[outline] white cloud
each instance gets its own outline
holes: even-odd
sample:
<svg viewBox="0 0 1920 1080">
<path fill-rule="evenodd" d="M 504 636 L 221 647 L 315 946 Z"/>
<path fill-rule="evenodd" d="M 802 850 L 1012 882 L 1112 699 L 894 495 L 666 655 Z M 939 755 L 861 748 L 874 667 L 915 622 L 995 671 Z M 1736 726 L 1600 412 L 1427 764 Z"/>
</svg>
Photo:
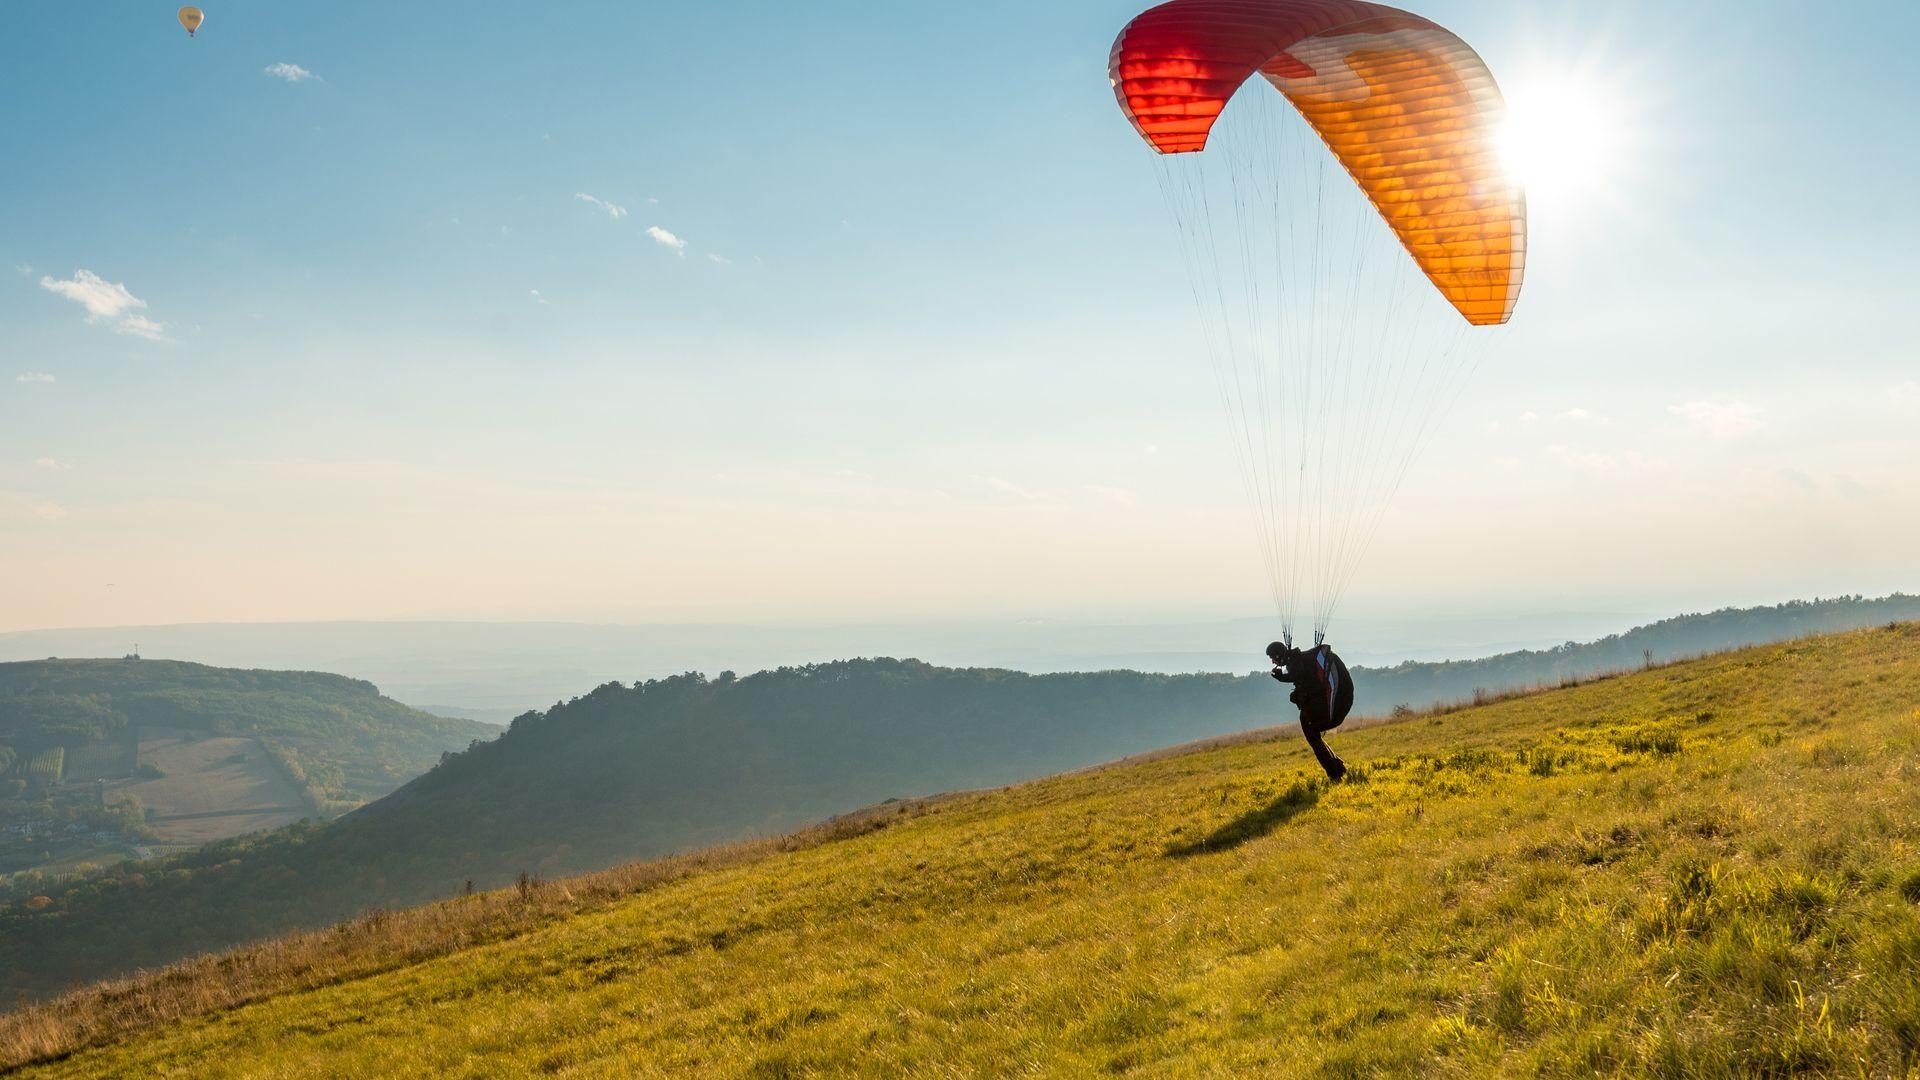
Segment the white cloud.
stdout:
<svg viewBox="0 0 1920 1080">
<path fill-rule="evenodd" d="M 1585 408 L 1575 407 L 1557 414 L 1556 419 L 1570 423 L 1603 427 L 1609 426 L 1611 422 L 1609 418 L 1595 413 Z"/>
<path fill-rule="evenodd" d="M 1065 489 L 1032 488 L 998 476 L 974 475 L 969 479 L 997 495 L 1016 502 L 1038 504 L 1097 503 L 1131 509 L 1139 504 L 1139 494 L 1131 489 L 1113 485 L 1087 484 Z"/>
<path fill-rule="evenodd" d="M 1609 418 L 1582 407 L 1574 407 L 1545 416 L 1533 410 L 1524 411 L 1513 418 L 1512 423 L 1521 428 L 1537 428 L 1547 423 L 1596 427 L 1607 427 L 1612 423 Z M 1508 422 L 1498 419 L 1493 419 L 1483 423 L 1483 430 L 1490 434 L 1497 434 L 1506 430 Z"/>
<path fill-rule="evenodd" d="M 1746 402 L 1730 401 L 1700 400 L 1669 407 L 1668 412 L 1687 421 L 1691 426 L 1716 438 L 1732 438 L 1759 430 L 1766 426 L 1762 409 Z"/>
<path fill-rule="evenodd" d="M 39 468 L 52 471 L 69 471 L 73 467 L 71 463 L 62 461 L 56 458 L 48 456 L 36 459 L 34 464 Z"/>
<path fill-rule="evenodd" d="M 23 276 L 30 276 L 33 272 L 33 267 L 29 264 L 22 263 L 15 264 L 15 268 L 18 273 Z"/>
<path fill-rule="evenodd" d="M 0 491 L 0 521 L 13 519 L 28 518 L 44 521 L 56 521 L 68 516 L 68 511 L 60 505 L 13 492 Z"/>
<path fill-rule="evenodd" d="M 164 342 L 169 340 L 164 334 L 164 325 L 142 316 L 136 315 L 127 315 L 115 327 L 116 332 L 142 338 L 149 341 Z"/>
<path fill-rule="evenodd" d="M 1546 454 L 1549 459 L 1572 471 L 1592 476 L 1605 476 L 1615 473 L 1620 465 L 1619 459 L 1610 454 L 1573 450 L 1557 444 L 1546 448 Z"/>
<path fill-rule="evenodd" d="M 264 68 L 264 74 L 282 79 L 291 83 L 319 79 L 312 72 L 299 65 L 285 62 L 279 62 Z"/>
<path fill-rule="evenodd" d="M 656 225 L 646 228 L 646 234 L 659 244 L 672 249 L 683 257 L 687 242 L 673 233 Z"/>
<path fill-rule="evenodd" d="M 21 383 L 29 383 L 52 384 L 57 381 L 55 376 L 49 373 L 28 371 L 16 375 L 15 381 Z"/>
<path fill-rule="evenodd" d="M 608 201 L 604 200 L 587 193 L 575 193 L 575 199 L 596 207 L 604 211 L 612 218 L 616 220 L 622 219 L 628 215 L 628 209 Z"/>
<path fill-rule="evenodd" d="M 720 255 L 710 253 L 707 257 L 713 263 L 717 265 L 732 265 L 732 260 Z"/>
<path fill-rule="evenodd" d="M 1031 502 L 1048 501 L 1052 497 L 1045 492 L 1028 488 L 999 477 L 976 476 L 972 478 L 997 493 L 1022 501 Z"/>
<path fill-rule="evenodd" d="M 541 293 L 537 288 L 529 290 L 531 296 L 535 302 L 542 306 L 548 306 L 549 302 Z"/>
<path fill-rule="evenodd" d="M 109 283 L 87 269 L 76 270 L 71 280 L 59 281 L 46 276 L 41 279 L 42 288 L 81 303 L 87 310 L 91 319 L 116 319 L 129 309 L 144 308 L 146 304 L 131 294 L 123 284 Z"/>
<path fill-rule="evenodd" d="M 1901 405 L 1912 403 L 1920 403 L 1920 381 L 1908 381 L 1889 389 L 1889 397 L 1894 404 Z"/>
<path fill-rule="evenodd" d="M 1628 478 L 1666 472 L 1670 467 L 1666 460 L 1632 451 L 1613 453 L 1577 449 L 1557 444 L 1544 447 L 1543 455 L 1546 460 L 1570 471 L 1597 478 Z"/>
<path fill-rule="evenodd" d="M 116 333 L 126 334 L 154 341 L 166 341 L 163 325 L 134 312 L 147 307 L 146 302 L 136 297 L 121 283 L 111 283 L 88 270 L 78 269 L 72 278 L 64 281 L 42 276 L 40 283 L 43 288 L 81 304 L 88 311 L 88 322 L 108 321 Z"/>
<path fill-rule="evenodd" d="M 650 205 L 658 205 L 659 201 L 658 198 L 650 197 L 645 200 Z"/>
</svg>

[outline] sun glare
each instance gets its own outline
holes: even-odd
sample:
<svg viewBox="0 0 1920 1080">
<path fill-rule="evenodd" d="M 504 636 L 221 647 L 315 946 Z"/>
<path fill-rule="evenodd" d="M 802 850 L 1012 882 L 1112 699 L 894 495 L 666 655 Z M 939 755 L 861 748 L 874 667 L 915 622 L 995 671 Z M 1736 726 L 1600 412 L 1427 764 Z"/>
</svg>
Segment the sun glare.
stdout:
<svg viewBox="0 0 1920 1080">
<path fill-rule="evenodd" d="M 1538 78 L 1518 80 L 1507 91 L 1508 116 L 1498 141 L 1507 173 L 1525 186 L 1531 199 L 1564 202 L 1585 201 L 1603 192 L 1620 173 L 1627 148 L 1622 119 L 1607 89 L 1598 84 L 1567 75 L 1544 75 Z"/>
</svg>

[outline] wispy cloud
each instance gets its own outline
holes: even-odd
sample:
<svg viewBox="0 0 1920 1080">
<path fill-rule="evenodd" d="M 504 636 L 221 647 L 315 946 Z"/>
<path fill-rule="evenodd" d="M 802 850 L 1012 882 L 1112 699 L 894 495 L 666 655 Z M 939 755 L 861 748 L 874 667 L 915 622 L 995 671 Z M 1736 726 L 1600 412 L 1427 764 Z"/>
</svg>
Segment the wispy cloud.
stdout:
<svg viewBox="0 0 1920 1080">
<path fill-rule="evenodd" d="M 23 263 L 15 264 L 15 269 L 21 276 L 31 276 L 34 268 L 29 264 Z"/>
<path fill-rule="evenodd" d="M 539 289 L 529 289 L 530 295 L 535 302 L 542 306 L 549 306 L 549 301 L 541 293 Z"/>
<path fill-rule="evenodd" d="M 1668 469 L 1667 462 L 1660 458 L 1647 456 L 1637 452 L 1611 453 L 1576 449 L 1556 444 L 1545 447 L 1543 454 L 1545 459 L 1567 470 L 1588 476 L 1604 478 L 1629 477 Z"/>
<path fill-rule="evenodd" d="M 141 315 L 126 315 L 115 327 L 116 332 L 130 335 L 157 342 L 165 342 L 169 340 L 164 333 L 164 325 Z"/>
<path fill-rule="evenodd" d="M 108 322 L 116 332 L 154 341 L 166 341 L 163 325 L 136 312 L 147 307 L 146 302 L 136 297 L 121 283 L 111 283 L 90 271 L 79 268 L 69 280 L 59 280 L 43 276 L 40 283 L 44 289 L 79 303 L 87 310 L 89 322 Z"/>
<path fill-rule="evenodd" d="M 1614 455 L 1596 452 L 1573 450 L 1561 445 L 1553 445 L 1546 448 L 1545 454 L 1551 460 L 1572 471 L 1595 476 L 1605 476 L 1617 472 L 1621 461 Z"/>
<path fill-rule="evenodd" d="M 646 234 L 659 244 L 670 249 L 683 256 L 687 245 L 684 239 L 665 229 L 656 225 L 646 228 Z"/>
<path fill-rule="evenodd" d="M 599 198 L 590 194 L 582 192 L 575 194 L 574 198 L 600 209 L 616 220 L 624 218 L 628 215 L 628 210 L 620 205 Z"/>
<path fill-rule="evenodd" d="M 1130 508 L 1137 506 L 1139 501 L 1138 493 L 1131 489 L 1114 485 L 1088 484 L 1059 489 L 1034 488 L 997 476 L 975 475 L 969 479 L 997 495 L 1014 502 L 1036 504 L 1079 504 L 1094 503 L 1117 507 Z"/>
<path fill-rule="evenodd" d="M 1893 387 L 1889 391 L 1889 398 L 1895 405 L 1903 405 L 1911 403 L 1920 403 L 1920 381 L 1908 381 Z"/>
<path fill-rule="evenodd" d="M 1582 407 L 1573 407 L 1544 417 L 1534 410 L 1524 411 L 1513 418 L 1512 423 L 1521 428 L 1530 429 L 1539 427 L 1545 422 L 1568 425 L 1606 427 L 1611 425 L 1611 420 L 1607 417 Z M 1485 422 L 1483 429 L 1490 433 L 1500 433 L 1506 429 L 1508 422 L 1497 419 Z"/>
<path fill-rule="evenodd" d="M 299 65 L 285 62 L 281 62 L 270 65 L 263 70 L 265 74 L 293 83 L 319 79 L 316 75 L 309 70 Z"/>
<path fill-rule="evenodd" d="M 707 257 L 712 263 L 723 266 L 732 265 L 732 260 L 721 255 L 709 253 Z"/>
<path fill-rule="evenodd" d="M 1763 410 L 1753 404 L 1737 401 L 1699 400 L 1669 407 L 1669 413 L 1684 420 L 1691 426 L 1716 438 L 1733 438 L 1759 430 L 1766 426 Z"/>
<path fill-rule="evenodd" d="M 35 459 L 35 466 L 42 469 L 52 471 L 68 471 L 72 469 L 72 464 L 50 456 L 46 456 Z"/>
<path fill-rule="evenodd" d="M 24 383 L 52 384 L 57 381 L 55 376 L 49 373 L 28 371 L 15 376 L 15 382 Z"/>
<path fill-rule="evenodd" d="M 1048 493 L 1034 489 L 1028 488 L 1003 478 L 991 476 L 976 476 L 972 479 L 997 493 L 1023 502 L 1035 502 L 1048 501 L 1052 498 Z"/>
<path fill-rule="evenodd" d="M 28 518 L 44 521 L 56 521 L 68 517 L 68 511 L 60 505 L 23 494 L 0 491 L 0 520 Z"/>
<path fill-rule="evenodd" d="M 131 309 L 146 308 L 146 303 L 131 294 L 124 284 L 110 283 L 91 271 L 79 269 L 70 280 L 61 281 L 45 276 L 40 281 L 43 288 L 82 304 L 92 319 L 116 319 Z"/>
</svg>

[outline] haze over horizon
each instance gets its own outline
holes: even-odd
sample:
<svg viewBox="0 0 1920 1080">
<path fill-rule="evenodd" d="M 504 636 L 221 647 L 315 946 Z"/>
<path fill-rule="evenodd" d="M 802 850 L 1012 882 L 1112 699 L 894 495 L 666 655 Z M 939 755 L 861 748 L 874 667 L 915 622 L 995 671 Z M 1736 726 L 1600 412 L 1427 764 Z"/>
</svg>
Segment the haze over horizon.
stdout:
<svg viewBox="0 0 1920 1080">
<path fill-rule="evenodd" d="M 856 625 L 636 625 L 511 622 L 241 623 L 0 632 L 0 662 L 121 656 L 129 649 L 148 659 L 183 660 L 220 667 L 330 672 L 369 681 L 390 697 L 428 711 L 497 723 L 610 683 L 628 684 L 695 671 L 713 677 L 867 657 L 915 659 L 943 668 L 998 668 L 1039 674 L 1125 670 L 1166 674 L 1245 673 L 1262 668 L 1260 651 L 1275 629 L 1271 617 L 1178 624 L 1077 624 L 1035 620 Z M 1506 657 L 1484 677 L 1504 687 L 1546 677 L 1563 645 L 1607 642 L 1580 662 L 1598 669 L 1639 660 L 1644 645 L 1663 659 L 1908 617 L 1920 600 L 1899 596 L 1690 613 L 1677 618 L 1586 612 L 1443 618 L 1354 619 L 1345 624 L 1341 647 L 1354 664 L 1380 671 L 1411 661 L 1444 661 L 1419 678 L 1478 679 L 1452 663 Z M 1464 692 L 1466 687 L 1428 683 L 1383 690 L 1421 700 Z M 1622 643 L 1613 637 L 1645 627 L 1654 631 L 1644 640 Z"/>
<path fill-rule="evenodd" d="M 1131 3 L 928 7 L 584 4 L 535 20 L 519 4 L 294 6 L 233 0 L 190 42 L 167 17 L 135 18 L 125 6 L 32 5 L 14 13 L 0 47 L 0 84 L 18 107 L 0 137 L 9 228 L 0 236 L 0 630 L 213 622 L 466 619 L 671 623 L 1203 623 L 1261 616 L 1261 572 L 1149 167 L 1114 105 L 1103 64 Z M 1426 12 L 1477 45 L 1519 111 L 1550 129 L 1570 115 L 1591 140 L 1535 147 L 1530 278 L 1516 321 L 1406 482 L 1340 618 L 1356 635 L 1372 620 L 1616 611 L 1649 614 L 1911 588 L 1920 526 L 1920 377 L 1911 307 L 1920 217 L 1905 188 L 1920 169 L 1911 5 L 1866 4 L 1874 34 L 1806 35 L 1806 10 L 1788 3 L 1499 4 L 1436 0 Z"/>
</svg>

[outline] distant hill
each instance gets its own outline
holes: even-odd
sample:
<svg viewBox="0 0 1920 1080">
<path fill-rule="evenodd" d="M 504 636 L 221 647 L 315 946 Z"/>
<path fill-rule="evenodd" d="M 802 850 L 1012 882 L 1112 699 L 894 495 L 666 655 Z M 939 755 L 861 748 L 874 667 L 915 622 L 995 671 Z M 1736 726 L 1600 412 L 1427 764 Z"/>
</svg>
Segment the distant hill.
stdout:
<svg viewBox="0 0 1920 1080">
<path fill-rule="evenodd" d="M 1677 616 L 1584 644 L 1571 642 L 1550 649 L 1514 651 L 1482 659 L 1438 662 L 1410 662 L 1387 668 L 1355 670 L 1357 709 L 1364 714 L 1385 714 L 1398 704 L 1419 707 L 1435 702 L 1471 699 L 1477 691 L 1496 692 L 1521 687 L 1554 685 L 1563 679 L 1622 670 L 1746 646 L 1920 619 L 1920 596 L 1894 594 L 1884 598 L 1844 597 Z"/>
<path fill-rule="evenodd" d="M 489 725 L 431 716 L 386 699 L 369 683 L 321 673 L 236 670 L 133 658 L 52 660 L 0 664 L 0 876 L 42 867 L 65 873 L 89 863 L 111 862 L 166 845 L 189 845 L 314 817 L 330 817 L 381 796 L 436 764 L 442 754 L 498 733 Z M 37 887 L 35 880 L 14 878 L 5 887 L 15 891 Z"/>
<path fill-rule="evenodd" d="M 1034 1065 L 1062 1075 L 1909 1076 L 1920 1057 L 1920 949 L 1915 710 L 1920 707 L 1920 625 L 1903 625 L 1746 651 L 1345 734 L 1349 782 L 1328 787 L 1297 738 L 1268 736 L 999 790 L 872 811 L 780 843 L 745 847 L 368 917 L 338 929 L 88 992 L 0 1021 L 0 1067 L 46 1061 L 38 1075 L 425 1075 L 455 1072 L 783 1076 L 1000 1074 Z M 889 691 L 980 688 L 979 677 L 898 666 L 833 666 L 761 680 L 608 690 L 520 733 L 523 753 L 560 763 L 570 740 L 662 725 L 654 706 L 695 717 L 672 729 L 729 737 L 727 702 L 761 695 L 795 711 L 830 700 L 889 705 Z M 500 780 L 506 739 L 434 774 L 440 784 L 467 768 Z M 844 747 L 844 711 L 803 722 L 825 746 Z M 620 766 L 572 759 L 569 768 L 594 792 Z M 64 917 L 57 904 L 29 918 L 51 929 Z"/>
<path fill-rule="evenodd" d="M 17 891 L 0 914 L 0 997 L 49 989 L 297 928 L 324 925 L 368 907 L 403 904 L 506 883 L 522 872 L 549 877 L 788 828 L 883 800 L 1010 783 L 1189 741 L 1288 721 L 1284 698 L 1264 675 L 1025 674 L 1000 670 L 941 668 L 910 660 L 859 660 L 778 669 L 746 677 L 685 675 L 628 686 L 611 682 L 582 697 L 518 718 L 504 736 L 461 753 L 387 797 L 331 823 L 301 825 L 66 884 L 43 894 L 61 920 L 30 918 Z M 1832 623 L 1859 625 L 1920 616 L 1920 600 L 1898 597 L 1880 601 L 1846 599 L 1680 618 L 1595 643 L 1455 664 L 1412 664 L 1355 675 L 1367 713 L 1558 681 L 1582 674 L 1644 665 L 1649 648 L 1657 661 L 1772 637 L 1796 637 Z M 149 912 L 166 912 L 164 925 L 151 925 Z"/>
<path fill-rule="evenodd" d="M 372 681 L 390 697 L 426 711 L 499 723 L 610 681 L 630 682 L 694 671 L 757 671 L 864 656 L 912 656 L 945 667 L 986 667 L 1041 673 L 1126 669 L 1171 674 L 1242 670 L 1259 661 L 1259 649 L 1273 634 L 1271 617 L 1154 623 L 1137 621 L 1084 623 L 1050 619 L 999 619 L 881 624 L 698 624 L 610 625 L 516 622 L 370 622 L 193 624 L 0 632 L 0 661 L 62 656 L 118 655 L 136 641 L 143 653 L 229 667 L 329 671 Z M 1599 638 L 1671 613 L 1574 610 L 1499 617 L 1465 614 L 1343 618 L 1339 627 L 1348 663 L 1381 666 L 1407 660 L 1461 659 Z"/>
</svg>

